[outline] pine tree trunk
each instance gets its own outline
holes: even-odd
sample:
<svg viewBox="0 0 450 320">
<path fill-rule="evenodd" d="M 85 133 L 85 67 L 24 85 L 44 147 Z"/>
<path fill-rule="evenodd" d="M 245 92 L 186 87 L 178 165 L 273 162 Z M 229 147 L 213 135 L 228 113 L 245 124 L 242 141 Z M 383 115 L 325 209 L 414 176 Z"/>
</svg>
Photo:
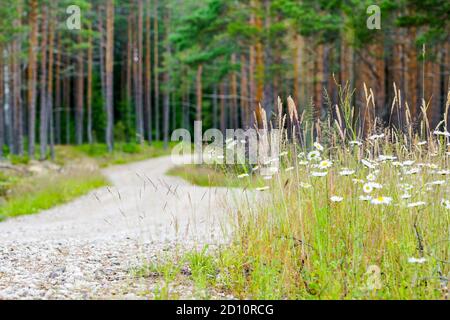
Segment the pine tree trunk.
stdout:
<svg viewBox="0 0 450 320">
<path fill-rule="evenodd" d="M 58 31 L 57 50 L 55 78 L 55 140 L 56 144 L 61 144 L 61 62 L 62 64 L 61 57 L 61 52 L 62 48 L 61 43 L 61 33 Z"/>
<path fill-rule="evenodd" d="M 324 70 L 324 44 L 319 44 L 316 51 L 315 68 L 315 73 L 316 81 L 315 79 L 314 98 L 314 103 L 315 107 L 314 114 L 314 119 L 318 119 L 321 117 L 323 105 L 323 92 Z"/>
<path fill-rule="evenodd" d="M 36 65 L 36 57 L 38 29 L 38 23 L 37 18 L 38 12 L 37 5 L 37 0 L 30 0 L 30 7 L 29 22 L 31 30 L 30 31 L 29 51 L 28 58 L 28 130 L 28 152 L 30 159 L 34 159 L 35 147 L 35 134 L 36 112 L 36 82 L 37 78 Z"/>
<path fill-rule="evenodd" d="M 87 78 L 87 135 L 88 143 L 91 144 L 93 143 L 92 128 L 92 80 L 93 58 L 93 51 L 92 34 L 91 36 L 92 31 L 90 25 L 90 30 L 88 41 L 88 45 Z"/>
<path fill-rule="evenodd" d="M 231 80 L 232 108 L 232 127 L 236 129 L 237 127 L 238 129 L 238 104 L 237 83 L 237 75 L 235 71 L 233 70 L 231 74 Z M 233 67 L 236 65 L 236 55 L 234 52 L 231 56 L 231 63 Z"/>
<path fill-rule="evenodd" d="M 83 128 L 84 108 L 83 104 L 84 96 L 84 64 L 83 53 L 80 49 L 76 56 L 77 58 L 77 66 L 78 72 L 77 70 L 76 102 L 75 124 L 76 130 L 76 144 L 81 145 L 83 141 Z M 78 42 L 81 46 L 83 40 L 81 36 L 81 31 L 78 35 Z"/>
<path fill-rule="evenodd" d="M 54 21 L 55 17 L 53 13 L 53 9 L 51 9 L 49 19 L 49 37 L 48 70 L 47 96 L 46 100 L 47 104 L 47 113 L 49 117 L 49 123 L 48 128 L 50 151 L 51 158 L 53 161 L 55 157 L 54 144 L 54 132 L 53 101 L 53 78 L 54 56 L 54 47 L 55 27 L 55 23 Z"/>
<path fill-rule="evenodd" d="M 103 105 L 106 111 L 106 74 L 105 69 L 106 65 L 105 58 L 105 52 L 106 48 L 105 39 L 105 32 L 103 24 L 103 14 L 104 6 L 100 5 L 98 9 L 98 29 L 100 41 L 99 49 L 100 71 L 101 88 Z"/>
<path fill-rule="evenodd" d="M 3 158 L 3 148 L 5 141 L 5 136 L 6 130 L 5 130 L 4 107 L 5 103 L 4 94 L 4 74 L 3 53 L 3 47 L 1 43 L 0 44 L 0 160 L 4 159 Z"/>
<path fill-rule="evenodd" d="M 64 78 L 63 83 L 64 98 L 63 101 L 65 113 L 65 141 L 67 145 L 70 144 L 71 134 L 71 98 L 70 100 L 71 94 L 71 79 L 67 74 Z M 70 66 L 71 60 L 69 55 L 66 55 L 65 64 L 65 68 L 68 68 Z"/>
<path fill-rule="evenodd" d="M 127 133 L 130 133 L 132 129 L 131 119 L 132 117 L 131 113 L 132 101 L 132 85 L 133 51 L 132 53 L 133 36 L 132 27 L 133 29 L 132 20 L 132 14 L 130 13 L 127 18 L 128 22 L 127 31 L 127 54 L 126 77 L 126 108 L 125 112 Z M 130 139 L 129 135 L 127 135 L 127 141 Z"/>
<path fill-rule="evenodd" d="M 213 106 L 212 115 L 213 121 L 212 119 L 213 127 L 213 128 L 217 128 L 218 122 L 218 96 L 217 98 L 218 93 L 217 84 L 214 84 L 213 89 L 212 106 Z"/>
<path fill-rule="evenodd" d="M 225 100 L 225 83 L 223 80 L 220 85 L 220 127 L 223 134 L 225 134 L 226 126 L 226 119 Z"/>
<path fill-rule="evenodd" d="M 48 21 L 47 17 L 48 15 L 48 8 L 46 5 L 43 9 L 42 20 L 41 22 L 42 26 L 41 53 L 41 64 L 40 87 L 40 152 L 40 160 L 46 159 L 47 155 L 48 127 L 48 117 L 47 94 L 46 84 L 47 78 L 47 63 Z"/>
<path fill-rule="evenodd" d="M 169 61 L 165 61 L 164 82 L 165 86 L 164 91 L 163 114 L 163 133 L 164 149 L 168 149 L 169 133 L 169 125 L 170 103 L 170 68 Z M 165 26 L 165 30 L 167 34 L 167 38 L 170 33 L 170 23 L 169 25 L 170 17 L 170 13 L 168 7 L 166 10 L 164 22 Z M 166 55 L 166 59 L 171 56 L 170 42 L 166 40 L 166 49 L 165 47 Z"/>
<path fill-rule="evenodd" d="M 241 106 L 241 127 L 245 129 L 250 125 L 249 106 L 248 82 L 247 71 L 247 63 L 246 58 L 244 54 L 241 54 L 241 81 L 240 88 L 241 96 L 240 100 Z"/>
<path fill-rule="evenodd" d="M 204 65 L 200 64 L 197 66 L 196 85 L 196 96 L 197 100 L 196 107 L 196 121 L 201 121 L 202 119 L 202 78 L 203 66 Z"/>
<path fill-rule="evenodd" d="M 143 0 L 137 0 L 138 4 L 137 13 L 138 17 L 137 22 L 137 34 L 134 39 L 135 40 L 134 51 L 135 75 L 134 73 L 135 87 L 135 103 L 136 125 L 136 131 L 138 143 L 142 143 L 144 138 L 143 119 L 142 87 L 142 70 L 143 48 L 142 44 L 143 38 Z"/>
<path fill-rule="evenodd" d="M 152 92 L 151 65 L 151 21 L 150 17 L 151 13 L 151 0 L 148 0 L 147 3 L 146 29 L 146 56 L 145 87 L 146 104 L 146 108 L 147 120 L 146 118 L 147 126 L 147 139 L 150 145 L 152 142 L 152 97 L 151 90 Z"/>
<path fill-rule="evenodd" d="M 12 44 L 12 66 L 11 70 L 12 78 L 12 102 L 13 122 L 14 134 L 12 138 L 13 140 L 13 147 L 14 145 L 13 153 L 19 155 L 23 155 L 23 116 L 21 92 L 22 83 L 20 66 L 21 64 L 20 58 L 21 54 L 21 39 L 15 38 Z M 13 25 L 15 28 L 20 29 L 21 27 L 22 5 L 22 1 L 19 1 L 17 5 L 18 17 L 14 20 Z"/>
<path fill-rule="evenodd" d="M 154 106 L 155 112 L 155 137 L 158 142 L 160 139 L 160 131 L 159 98 L 159 54 L 158 50 L 159 38 L 159 34 L 158 11 L 158 0 L 155 0 L 154 11 L 154 39 L 153 43 L 154 49 L 154 88 L 155 102 Z"/>
<path fill-rule="evenodd" d="M 106 25 L 106 62 L 105 70 L 106 72 L 105 76 L 106 92 L 106 99 L 107 121 L 106 140 L 108 147 L 108 151 L 111 152 L 113 151 L 113 128 L 114 124 L 113 103 L 113 53 L 114 31 L 114 0 L 107 0 L 107 5 L 106 12 L 107 10 Z"/>
</svg>

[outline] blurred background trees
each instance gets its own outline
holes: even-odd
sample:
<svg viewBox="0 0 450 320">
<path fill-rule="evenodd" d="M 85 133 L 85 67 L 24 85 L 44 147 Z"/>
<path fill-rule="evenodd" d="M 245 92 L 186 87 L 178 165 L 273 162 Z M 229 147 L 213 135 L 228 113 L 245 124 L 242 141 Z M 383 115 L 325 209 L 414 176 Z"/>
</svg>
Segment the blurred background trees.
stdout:
<svg viewBox="0 0 450 320">
<path fill-rule="evenodd" d="M 382 0 L 377 3 L 381 10 L 381 30 L 366 28 L 368 0 L 123 0 L 68 1 L 30 0 L 0 0 L 0 155 L 5 151 L 20 155 L 28 152 L 31 158 L 35 156 L 35 144 L 39 143 L 40 159 L 51 157 L 54 144 L 106 142 L 111 150 L 115 140 L 142 143 L 161 139 L 168 140 L 171 130 L 180 127 L 192 128 L 194 120 L 203 120 L 203 127 L 234 128 L 250 126 L 260 104 L 268 115 L 272 115 L 277 97 L 293 96 L 299 113 L 317 120 L 333 114 L 343 88 L 354 91 L 351 101 L 359 115 L 361 127 L 374 125 L 375 116 L 380 119 L 379 125 L 391 125 L 403 130 L 406 104 L 415 127 L 423 116 L 420 108 L 425 104 L 430 125 L 434 127 L 443 119 L 449 83 L 450 50 L 449 25 L 450 2 L 443 0 Z M 69 30 L 66 24 L 68 6 L 74 4 L 81 8 L 81 30 Z M 393 112 L 392 105 L 402 105 Z"/>
</svg>

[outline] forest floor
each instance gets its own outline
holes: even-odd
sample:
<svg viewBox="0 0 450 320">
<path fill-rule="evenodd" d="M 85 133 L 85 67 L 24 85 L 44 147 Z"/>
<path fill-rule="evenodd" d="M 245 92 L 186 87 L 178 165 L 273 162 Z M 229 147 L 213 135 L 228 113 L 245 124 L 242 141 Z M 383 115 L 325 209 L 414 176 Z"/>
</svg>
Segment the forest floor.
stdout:
<svg viewBox="0 0 450 320">
<path fill-rule="evenodd" d="M 36 214 L 9 219 L 0 224 L 0 299 L 30 298 L 43 299 L 154 298 L 159 286 L 158 279 L 133 275 L 132 270 L 155 262 L 165 257 L 205 246 L 218 246 L 227 240 L 226 203 L 231 195 L 225 188 L 206 188 L 192 185 L 177 177 L 164 175 L 174 165 L 169 157 L 161 157 L 139 162 L 105 168 L 102 172 L 112 185 L 98 189 L 69 203 Z M 190 284 L 177 283 L 171 293 L 179 298 L 193 298 L 192 288 Z"/>
</svg>

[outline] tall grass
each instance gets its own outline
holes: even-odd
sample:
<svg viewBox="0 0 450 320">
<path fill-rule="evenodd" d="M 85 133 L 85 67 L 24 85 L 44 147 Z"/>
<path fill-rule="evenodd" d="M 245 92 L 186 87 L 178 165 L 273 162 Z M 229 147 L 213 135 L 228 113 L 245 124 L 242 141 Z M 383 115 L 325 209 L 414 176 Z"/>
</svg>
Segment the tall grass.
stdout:
<svg viewBox="0 0 450 320">
<path fill-rule="evenodd" d="M 446 122 L 433 129 L 428 122 L 426 105 L 423 101 L 421 121 L 413 127 L 409 113 L 396 113 L 396 128 L 382 126 L 374 111 L 373 93 L 366 89 L 367 107 L 357 112 L 351 105 L 350 91 L 346 88 L 338 106 L 333 106 L 336 117 L 311 122 L 291 110 L 296 107 L 290 99 L 286 116 L 280 112 L 272 125 L 265 125 L 284 129 L 282 142 L 284 154 L 280 159 L 280 166 L 270 180 L 264 180 L 264 191 L 246 190 L 247 196 L 232 220 L 232 240 L 230 245 L 210 254 L 214 258 L 215 280 L 209 282 L 214 288 L 239 298 L 266 299 L 447 299 L 450 273 L 450 141 Z M 392 110 L 409 109 L 396 98 Z M 228 179 L 237 179 L 238 173 L 227 172 Z M 259 118 L 264 123 L 268 123 L 263 113 Z M 447 101 L 445 116 L 450 107 Z M 280 104 L 277 110 L 284 110 Z"/>
</svg>

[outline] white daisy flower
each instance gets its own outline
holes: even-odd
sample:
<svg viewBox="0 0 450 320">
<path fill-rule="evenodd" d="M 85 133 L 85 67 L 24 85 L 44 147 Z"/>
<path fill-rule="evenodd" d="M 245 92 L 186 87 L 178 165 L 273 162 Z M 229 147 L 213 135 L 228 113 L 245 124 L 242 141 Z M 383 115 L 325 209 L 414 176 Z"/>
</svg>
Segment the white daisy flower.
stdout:
<svg viewBox="0 0 450 320">
<path fill-rule="evenodd" d="M 390 155 L 379 155 L 379 161 L 392 161 L 397 159 L 397 157 Z"/>
<path fill-rule="evenodd" d="M 241 179 L 249 176 L 249 174 L 245 173 L 243 174 L 241 174 L 237 176 L 240 180 Z"/>
<path fill-rule="evenodd" d="M 353 140 L 355 141 L 350 141 L 349 144 L 353 146 L 356 145 L 357 146 L 361 146 L 363 143 L 359 141 Z"/>
<path fill-rule="evenodd" d="M 319 172 L 313 172 L 315 171 L 311 172 L 311 176 L 316 177 L 323 177 L 327 175 L 328 173 L 327 171 Z"/>
<path fill-rule="evenodd" d="M 364 193 L 367 193 L 368 194 L 372 192 L 373 191 L 373 187 L 368 183 L 366 183 L 365 185 L 364 183 L 363 189 Z"/>
<path fill-rule="evenodd" d="M 379 197 L 374 198 L 371 200 L 371 204 L 378 205 L 382 205 L 380 204 L 386 205 L 390 204 L 392 202 L 392 198 L 390 197 L 383 196 L 379 196 Z"/>
<path fill-rule="evenodd" d="M 256 166 L 252 168 L 252 171 L 257 171 L 259 168 L 259 166 Z"/>
<path fill-rule="evenodd" d="M 373 141 L 384 137 L 386 135 L 382 134 L 375 134 L 373 135 L 368 137 L 368 139 Z"/>
<path fill-rule="evenodd" d="M 284 170 L 287 172 L 294 170 L 294 167 L 289 167 Z"/>
<path fill-rule="evenodd" d="M 309 161 L 314 160 L 319 160 L 321 159 L 320 154 L 320 152 L 316 150 L 309 152 L 307 156 L 307 158 Z"/>
<path fill-rule="evenodd" d="M 288 155 L 288 152 L 284 151 L 285 152 L 281 152 L 279 155 L 280 157 Z"/>
<path fill-rule="evenodd" d="M 341 202 L 343 199 L 343 197 L 337 196 L 331 196 L 330 199 L 332 202 Z"/>
<path fill-rule="evenodd" d="M 299 161 L 298 163 L 299 165 L 303 165 L 304 166 L 308 164 L 308 161 Z"/>
<path fill-rule="evenodd" d="M 450 209 L 450 200 L 442 199 L 441 203 L 444 208 L 449 209 Z"/>
<path fill-rule="evenodd" d="M 373 182 L 368 182 L 367 184 L 371 186 L 373 189 L 381 189 L 382 187 L 383 186 L 379 183 Z"/>
<path fill-rule="evenodd" d="M 405 194 L 401 195 L 401 199 L 407 199 L 411 198 L 411 195 L 408 193 L 403 193 Z"/>
<path fill-rule="evenodd" d="M 410 257 L 409 259 L 408 257 L 408 262 L 414 264 L 422 264 L 426 262 L 426 258 L 422 257 L 420 258 Z"/>
<path fill-rule="evenodd" d="M 434 186 L 439 185 L 443 185 L 447 182 L 444 180 L 437 180 L 435 181 L 429 182 L 424 185 L 429 186 Z"/>
<path fill-rule="evenodd" d="M 363 159 L 361 160 L 362 164 L 371 169 L 375 169 L 375 165 L 370 162 L 369 160 Z"/>
<path fill-rule="evenodd" d="M 304 158 L 305 156 L 305 152 L 301 152 L 298 154 L 298 158 Z"/>
<path fill-rule="evenodd" d="M 339 175 L 343 176 L 347 176 L 352 175 L 355 173 L 355 170 L 352 170 L 345 168 L 339 172 Z"/>
<path fill-rule="evenodd" d="M 326 169 L 331 167 L 332 165 L 332 161 L 328 160 L 322 160 L 319 164 L 318 168 L 322 169 Z"/>
<path fill-rule="evenodd" d="M 372 197 L 368 195 L 366 196 L 360 195 L 359 198 L 360 201 L 371 201 L 372 199 Z"/>
<path fill-rule="evenodd" d="M 404 169 L 403 174 L 408 175 L 413 175 L 421 172 L 420 168 L 413 168 L 409 170 L 405 170 Z"/>
<path fill-rule="evenodd" d="M 422 146 L 427 144 L 427 141 L 420 141 L 420 143 L 419 141 L 417 145 L 419 146 Z"/>
<path fill-rule="evenodd" d="M 360 184 L 365 183 L 365 181 L 361 179 L 354 179 L 356 178 L 352 179 L 352 182 L 355 184 Z"/>
<path fill-rule="evenodd" d="M 400 187 L 401 188 L 404 190 L 409 190 L 413 189 L 413 186 L 410 184 L 409 184 L 404 183 L 399 185 Z"/>
<path fill-rule="evenodd" d="M 264 191 L 269 190 L 269 186 L 266 186 L 262 187 L 256 188 L 257 191 Z"/>
<path fill-rule="evenodd" d="M 450 170 L 439 170 L 434 172 L 435 174 L 444 175 L 448 175 L 450 174 Z"/>
<path fill-rule="evenodd" d="M 412 208 L 426 205 L 426 202 L 420 201 L 418 202 L 410 203 L 406 206 L 409 208 Z"/>
<path fill-rule="evenodd" d="M 414 164 L 416 162 L 413 160 L 407 160 L 402 163 L 404 166 L 410 166 Z"/>
<path fill-rule="evenodd" d="M 440 136 L 450 137 L 450 133 L 446 131 L 442 131 L 436 130 L 432 133 L 435 135 Z"/>
<path fill-rule="evenodd" d="M 368 175 L 367 175 L 366 179 L 369 181 L 375 181 L 376 179 L 376 175 L 372 173 Z"/>
<path fill-rule="evenodd" d="M 271 180 L 272 178 L 272 176 L 270 175 L 266 175 L 268 176 L 263 176 L 263 180 Z"/>
<path fill-rule="evenodd" d="M 320 143 L 316 142 L 312 145 L 317 149 L 317 150 L 321 152 L 322 150 L 323 152 L 324 148 Z"/>
</svg>

